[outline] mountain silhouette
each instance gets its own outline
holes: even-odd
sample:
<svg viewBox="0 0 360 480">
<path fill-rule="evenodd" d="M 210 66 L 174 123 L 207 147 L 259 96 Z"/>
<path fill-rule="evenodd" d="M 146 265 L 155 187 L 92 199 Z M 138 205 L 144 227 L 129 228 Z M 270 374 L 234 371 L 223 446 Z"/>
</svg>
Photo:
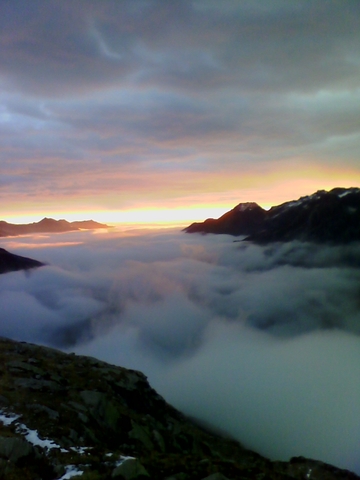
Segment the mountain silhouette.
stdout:
<svg viewBox="0 0 360 480">
<path fill-rule="evenodd" d="M 30 258 L 17 255 L 13 254 L 2 248 L 0 248 L 0 274 L 9 273 L 7 272 L 22 270 L 27 270 L 45 265 L 44 263 L 34 260 Z"/>
<path fill-rule="evenodd" d="M 69 222 L 63 219 L 57 220 L 45 217 L 41 221 L 28 224 L 14 224 L 4 221 L 0 221 L 0 237 L 15 236 L 38 233 L 59 233 L 84 230 L 105 229 L 109 228 L 108 225 L 96 222 L 92 220 L 79 221 Z"/>
<path fill-rule="evenodd" d="M 263 244 L 274 242 L 285 242 L 294 240 L 334 244 L 344 244 L 360 240 L 360 188 L 335 188 L 329 191 L 322 190 L 294 201 L 290 201 L 273 207 L 269 210 L 265 210 L 255 203 L 241 203 L 234 208 L 217 219 L 208 219 L 200 223 L 194 223 L 183 230 L 188 233 L 204 233 L 227 234 L 238 236 L 245 236 L 245 240 Z"/>
</svg>

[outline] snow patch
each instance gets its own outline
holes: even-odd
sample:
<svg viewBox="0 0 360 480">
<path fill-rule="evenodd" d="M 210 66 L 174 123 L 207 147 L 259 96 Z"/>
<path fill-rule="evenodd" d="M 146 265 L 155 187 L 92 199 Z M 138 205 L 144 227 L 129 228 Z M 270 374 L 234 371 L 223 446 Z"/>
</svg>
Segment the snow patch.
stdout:
<svg viewBox="0 0 360 480">
<path fill-rule="evenodd" d="M 56 448 L 60 448 L 60 445 L 57 444 L 53 441 L 48 439 L 42 440 L 38 435 L 38 434 L 37 430 L 32 430 L 27 427 L 23 424 L 19 424 L 17 427 L 16 431 L 19 433 L 24 434 L 25 437 L 28 442 L 35 446 L 38 446 L 42 448 L 50 450 Z"/>
<path fill-rule="evenodd" d="M 245 212 L 243 211 L 251 210 L 255 208 L 259 207 L 257 203 L 253 202 L 247 202 L 245 203 L 241 203 L 235 207 L 236 211 Z"/>
<path fill-rule="evenodd" d="M 21 416 L 16 414 L 10 414 L 3 412 L 5 411 L 0 410 L 0 420 L 6 427 L 14 422 L 16 422 L 16 432 L 21 434 L 25 436 L 26 440 L 33 445 L 50 450 L 54 448 L 60 448 L 60 446 L 53 441 L 48 439 L 43 440 L 39 438 L 37 430 L 32 430 L 27 427 L 28 426 L 15 421 Z"/>
<path fill-rule="evenodd" d="M 61 477 L 57 480 L 67 480 L 75 476 L 78 476 L 83 474 L 84 472 L 83 470 L 79 470 L 75 465 L 70 465 L 64 468 L 66 468 L 66 473 Z"/>
<path fill-rule="evenodd" d="M 93 448 L 91 447 L 83 447 L 85 446 L 80 447 L 76 447 L 72 446 L 74 447 L 70 447 L 71 450 L 81 455 L 84 455 L 89 450 Z"/>
<path fill-rule="evenodd" d="M 287 202 L 284 206 L 284 207 L 288 207 L 291 208 L 297 206 L 299 206 L 305 202 L 309 197 L 301 197 L 303 198 L 296 201 Z"/>
<path fill-rule="evenodd" d="M 341 198 L 342 198 L 350 194 L 355 193 L 359 193 L 360 191 L 360 189 L 358 188 L 350 188 L 343 192 L 338 194 L 338 197 Z"/>
<path fill-rule="evenodd" d="M 0 411 L 0 421 L 6 426 L 8 426 L 19 418 L 19 415 L 13 414 L 12 415 L 6 414 L 1 410 Z"/>
<path fill-rule="evenodd" d="M 135 457 L 127 456 L 120 456 L 120 458 L 116 463 L 116 467 L 117 467 L 123 464 L 125 461 L 129 460 L 133 460 L 137 459 Z"/>
</svg>

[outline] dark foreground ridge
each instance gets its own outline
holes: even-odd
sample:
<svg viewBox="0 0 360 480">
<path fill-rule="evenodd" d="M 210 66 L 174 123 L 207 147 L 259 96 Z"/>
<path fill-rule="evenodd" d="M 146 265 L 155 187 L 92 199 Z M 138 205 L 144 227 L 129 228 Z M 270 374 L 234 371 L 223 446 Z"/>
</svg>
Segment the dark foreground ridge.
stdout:
<svg viewBox="0 0 360 480">
<path fill-rule="evenodd" d="M 227 234 L 238 236 L 246 236 L 245 240 L 264 244 L 274 242 L 284 242 L 294 240 L 334 244 L 345 244 L 354 241 L 360 241 L 360 188 L 336 188 L 329 191 L 319 191 L 311 195 L 273 207 L 268 212 L 255 203 L 241 203 L 218 219 L 208 219 L 201 223 L 195 223 L 183 230 L 189 233 L 204 233 Z"/>
<path fill-rule="evenodd" d="M 37 268 L 46 265 L 39 261 L 29 258 L 13 254 L 2 248 L 0 248 L 0 274 L 9 273 L 7 272 L 22 270 L 28 270 L 33 268 Z"/>
<path fill-rule="evenodd" d="M 96 222 L 92 220 L 69 222 L 63 219 L 59 220 L 55 220 L 50 218 L 45 218 L 40 221 L 28 224 L 12 224 L 5 221 L 0 221 L 0 237 L 15 236 L 39 233 L 59 233 L 84 230 L 105 229 L 110 228 L 108 225 Z"/>
<path fill-rule="evenodd" d="M 49 480 L 75 478 L 87 480 L 118 479 L 188 480 L 261 479 L 311 479 L 316 480 L 359 479 L 355 474 L 320 462 L 299 457 L 286 462 L 272 462 L 257 454 L 245 449 L 237 442 L 214 435 L 196 425 L 172 407 L 150 387 L 145 376 L 140 372 L 110 365 L 92 358 L 63 353 L 53 349 L 0 338 L 0 478 L 6 480 Z"/>
</svg>

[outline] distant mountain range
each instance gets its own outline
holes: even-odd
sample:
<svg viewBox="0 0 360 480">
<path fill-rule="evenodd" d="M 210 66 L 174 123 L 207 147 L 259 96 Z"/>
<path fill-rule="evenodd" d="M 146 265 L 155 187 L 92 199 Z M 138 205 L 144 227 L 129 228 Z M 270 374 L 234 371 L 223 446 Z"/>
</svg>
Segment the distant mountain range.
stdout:
<svg viewBox="0 0 360 480">
<path fill-rule="evenodd" d="M 360 241 L 360 188 L 335 188 L 330 191 L 321 190 L 309 196 L 302 197 L 295 201 L 290 201 L 266 210 L 262 208 L 256 203 L 241 203 L 234 208 L 217 219 L 208 219 L 200 223 L 194 223 L 183 230 L 188 233 L 203 233 L 226 234 L 237 236 L 245 236 L 245 240 L 263 244 L 274 242 L 285 242 L 294 240 L 334 244 L 343 244 L 355 241 Z"/>
<path fill-rule="evenodd" d="M 79 221 L 69 222 L 63 219 L 57 220 L 46 217 L 40 221 L 28 224 L 12 224 L 5 221 L 0 221 L 0 237 L 15 236 L 38 233 L 59 233 L 84 230 L 105 229 L 110 227 L 108 225 L 96 222 L 92 220 Z"/>
<path fill-rule="evenodd" d="M 4 221 L 0 221 L 0 237 L 16 236 L 28 234 L 41 233 L 61 233 L 75 231 L 111 228 L 108 225 L 96 222 L 92 220 L 69 222 L 65 220 L 56 220 L 49 218 L 45 218 L 38 222 L 27 224 L 12 224 Z M 36 268 L 44 265 L 44 263 L 25 257 L 13 254 L 2 248 L 0 248 L 0 274 L 21 270 L 28 270 L 32 268 Z"/>
</svg>

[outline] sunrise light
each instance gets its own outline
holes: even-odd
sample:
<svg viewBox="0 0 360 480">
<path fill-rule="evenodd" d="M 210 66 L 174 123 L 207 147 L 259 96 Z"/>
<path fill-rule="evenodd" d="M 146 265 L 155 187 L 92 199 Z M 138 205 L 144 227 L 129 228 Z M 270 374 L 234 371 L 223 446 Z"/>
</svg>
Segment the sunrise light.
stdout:
<svg viewBox="0 0 360 480">
<path fill-rule="evenodd" d="M 90 219 L 111 225 L 117 224 L 132 225 L 143 225 L 147 224 L 163 226 L 178 226 L 186 225 L 191 222 L 200 221 L 207 218 L 217 218 L 227 211 L 231 206 L 228 207 L 224 206 L 220 207 L 216 206 L 198 206 L 190 208 L 161 209 L 161 208 L 134 209 L 121 211 L 122 210 L 107 210 L 72 212 L 55 212 L 50 218 L 61 219 L 65 219 L 68 221 L 76 221 L 84 219 Z M 27 223 L 41 221 L 40 215 L 29 214 L 24 215 L 3 217 L 7 222 L 18 223 Z"/>
<path fill-rule="evenodd" d="M 64 374 L 64 382 L 46 382 L 35 370 L 55 378 L 37 348 L 30 348 L 33 361 L 18 362 L 26 347 L 0 345 L 6 376 L 0 375 L 0 424 L 4 413 L 23 415 L 43 438 L 65 445 L 67 450 L 41 448 L 18 463 L 5 440 L 22 442 L 21 450 L 33 448 L 18 421 L 3 426 L 7 438 L 0 442 L 0 477 L 31 479 L 41 476 L 108 478 L 132 468 L 149 470 L 152 478 L 170 478 L 171 473 L 190 478 L 239 478 L 254 471 L 266 478 L 291 474 L 310 478 L 352 478 L 351 469 L 360 475 L 360 35 L 360 0 L 337 1 L 191 0 L 74 0 L 0 1 L 0 337 L 58 348 L 74 355 L 48 366 Z M 184 428 L 161 417 L 143 395 L 146 377 L 153 390 L 198 425 Z M 102 378 L 76 375 L 76 354 L 93 356 L 89 364 Z M 205 438 L 190 435 L 200 424 L 231 439 L 214 438 L 208 450 Z M 107 404 L 122 433 L 116 436 L 115 422 L 96 421 Z M 84 445 L 96 447 L 90 461 L 72 454 Z M 229 457 L 237 439 L 245 462 Z M 127 392 L 125 369 L 115 375 L 116 365 L 131 369 Z M 116 460 L 121 453 L 137 460 L 128 464 Z M 249 463 L 241 445 L 251 448 Z M 96 361 L 110 361 L 109 369 Z M 138 394 L 142 412 L 136 411 Z M 218 460 L 215 450 L 228 461 Z M 328 462 L 344 470 L 336 472 Z"/>
</svg>

